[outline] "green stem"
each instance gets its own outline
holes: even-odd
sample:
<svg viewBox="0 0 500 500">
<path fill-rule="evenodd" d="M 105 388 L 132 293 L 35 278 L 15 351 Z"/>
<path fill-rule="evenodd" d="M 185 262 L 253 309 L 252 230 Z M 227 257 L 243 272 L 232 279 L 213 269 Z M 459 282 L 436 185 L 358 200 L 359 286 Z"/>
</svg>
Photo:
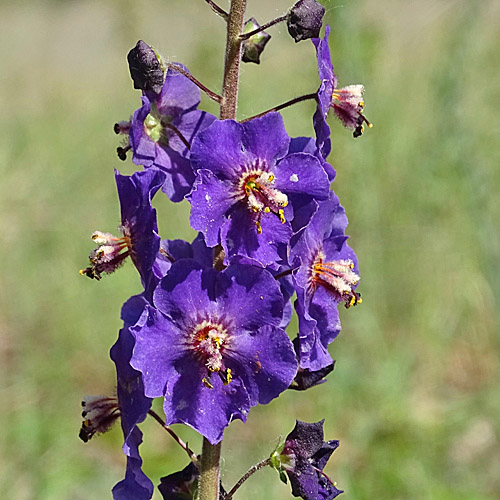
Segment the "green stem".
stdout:
<svg viewBox="0 0 500 500">
<path fill-rule="evenodd" d="M 262 468 L 271 464 L 271 458 L 268 458 L 251 467 L 242 477 L 229 492 L 225 497 L 225 500 L 231 500 L 234 494 L 248 478 L 252 476 L 256 472 Z"/>
<path fill-rule="evenodd" d="M 220 16 L 225 20 L 229 19 L 228 18 L 228 13 L 226 12 L 211 0 L 205 0 L 215 13 L 216 13 Z"/>
<path fill-rule="evenodd" d="M 239 72 L 242 49 L 242 42 L 240 35 L 243 29 L 243 24 L 246 6 L 246 0 L 232 0 L 227 20 L 227 31 L 222 97 L 220 101 L 220 119 L 235 119 L 236 115 L 239 80 Z M 221 442 L 213 446 L 207 439 L 203 437 L 203 442 L 198 493 L 198 500 L 219 500 Z M 217 257 L 214 261 L 214 265 L 220 266 L 220 250 L 215 252 Z"/>
<path fill-rule="evenodd" d="M 244 123 L 251 120 L 261 117 L 271 112 L 275 112 L 303 101 L 313 99 L 317 100 L 317 92 L 315 93 L 307 94 L 290 100 L 286 102 L 253 116 L 240 121 L 240 123 Z"/>
<path fill-rule="evenodd" d="M 287 16 L 287 13 L 283 15 L 278 17 L 274 19 L 254 30 L 253 31 L 241 34 L 240 37 L 242 40 L 246 40 L 258 33 L 263 31 L 268 28 L 280 22 L 282 22 L 286 20 Z"/>
<path fill-rule="evenodd" d="M 242 49 L 242 42 L 240 35 L 243 29 L 243 24 L 246 5 L 246 0 L 231 0 L 231 4 L 227 26 L 226 50 L 224 72 L 222 95 L 222 101 L 220 107 L 220 117 L 222 120 L 227 119 L 235 119 L 236 117 L 240 65 Z"/>
<path fill-rule="evenodd" d="M 198 500 L 219 500 L 220 468 L 221 442 L 216 445 L 212 445 L 205 437 L 203 440 L 200 474 L 198 492 Z"/>
</svg>

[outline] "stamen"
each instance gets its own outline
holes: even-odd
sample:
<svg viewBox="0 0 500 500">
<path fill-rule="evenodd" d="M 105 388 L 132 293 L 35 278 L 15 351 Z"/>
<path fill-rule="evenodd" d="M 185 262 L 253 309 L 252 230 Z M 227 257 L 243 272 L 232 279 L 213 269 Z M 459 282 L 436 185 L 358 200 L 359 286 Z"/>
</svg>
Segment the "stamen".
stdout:
<svg viewBox="0 0 500 500">
<path fill-rule="evenodd" d="M 229 384 L 232 379 L 231 370 L 224 367 L 223 354 L 227 346 L 228 334 L 225 328 L 218 322 L 204 320 L 195 327 L 192 332 L 188 341 L 196 356 L 206 367 L 208 371 L 208 376 L 202 379 L 202 383 L 208 388 L 213 388 L 211 377 L 212 373 L 217 373 L 225 385 Z"/>
<path fill-rule="evenodd" d="M 92 279 L 101 280 L 101 274 L 110 274 L 123 264 L 124 260 L 132 253 L 132 246 L 130 237 L 126 235 L 121 238 L 116 237 L 110 233 L 104 233 L 100 231 L 95 231 L 92 235 L 92 240 L 96 242 L 99 246 L 90 252 L 89 259 L 91 266 L 85 269 L 80 270 L 80 275 L 85 275 Z M 126 232 L 125 227 L 122 231 Z"/>
<path fill-rule="evenodd" d="M 119 159 L 123 161 L 125 161 L 127 157 L 127 153 L 131 148 L 131 146 L 129 145 L 124 146 L 126 147 L 120 147 L 122 146 L 117 147 L 117 154 Z"/>
<path fill-rule="evenodd" d="M 283 208 L 288 205 L 288 199 L 287 195 L 274 188 L 275 175 L 260 168 L 245 171 L 242 177 L 239 185 L 242 191 L 242 198 L 246 198 L 247 205 L 252 212 L 259 214 L 255 222 L 258 235 L 262 233 L 261 216 L 262 213 L 268 214 L 271 213 L 277 216 L 283 224 L 286 222 Z"/>
<path fill-rule="evenodd" d="M 362 302 L 360 294 L 354 291 L 354 287 L 359 283 L 360 278 L 354 271 L 354 264 L 351 259 L 327 262 L 323 262 L 324 255 L 321 252 L 312 266 L 312 271 L 310 283 L 310 293 L 314 292 L 315 288 L 320 285 L 324 287 L 335 295 L 336 299 L 345 303 L 345 307 L 349 308 Z"/>
<path fill-rule="evenodd" d="M 120 415 L 120 411 L 117 399 L 103 396 L 94 396 L 85 398 L 82 402 L 83 407 L 82 416 L 84 418 L 80 431 L 79 436 L 82 441 L 87 442 L 97 433 L 98 434 L 108 431 L 116 420 Z"/>
</svg>

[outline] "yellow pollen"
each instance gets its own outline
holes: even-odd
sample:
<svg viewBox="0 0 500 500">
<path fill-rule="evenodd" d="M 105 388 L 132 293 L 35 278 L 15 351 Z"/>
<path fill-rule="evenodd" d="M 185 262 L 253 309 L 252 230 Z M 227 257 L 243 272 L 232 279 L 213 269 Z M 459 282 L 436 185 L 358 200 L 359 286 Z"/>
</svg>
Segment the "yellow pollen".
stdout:
<svg viewBox="0 0 500 500">
<path fill-rule="evenodd" d="M 212 389 L 213 389 L 213 385 L 210 382 L 205 376 L 202 380 L 202 382 L 207 388 Z"/>
<path fill-rule="evenodd" d="M 231 382 L 232 378 L 231 370 L 229 367 L 226 371 L 226 382 L 225 380 L 224 385 L 228 385 Z"/>
<path fill-rule="evenodd" d="M 265 207 L 264 210 L 265 213 L 270 213 L 270 208 L 269 207 Z"/>
<path fill-rule="evenodd" d="M 286 207 L 288 204 L 288 200 L 286 201 L 281 205 L 284 207 Z"/>
<path fill-rule="evenodd" d="M 258 234 L 262 234 L 262 229 L 261 224 L 258 220 L 256 223 L 257 232 Z"/>
<path fill-rule="evenodd" d="M 364 108 L 365 104 L 364 101 L 360 101 L 359 104 L 360 107 L 363 108 Z"/>
<path fill-rule="evenodd" d="M 373 123 L 370 122 L 368 125 L 368 128 L 373 128 Z"/>
<path fill-rule="evenodd" d="M 215 337 L 213 340 L 214 343 L 217 349 L 220 349 L 222 342 L 220 338 L 219 337 Z"/>
<path fill-rule="evenodd" d="M 83 276 L 84 275 L 86 274 L 85 270 L 83 269 L 82 268 L 79 272 L 79 274 Z"/>
<path fill-rule="evenodd" d="M 282 210 L 281 208 L 278 212 L 279 218 L 282 224 L 284 224 L 286 221 L 284 214 L 283 208 Z"/>
<path fill-rule="evenodd" d="M 273 182 L 275 177 L 273 174 L 270 174 L 268 178 L 269 183 L 270 182 Z"/>
</svg>

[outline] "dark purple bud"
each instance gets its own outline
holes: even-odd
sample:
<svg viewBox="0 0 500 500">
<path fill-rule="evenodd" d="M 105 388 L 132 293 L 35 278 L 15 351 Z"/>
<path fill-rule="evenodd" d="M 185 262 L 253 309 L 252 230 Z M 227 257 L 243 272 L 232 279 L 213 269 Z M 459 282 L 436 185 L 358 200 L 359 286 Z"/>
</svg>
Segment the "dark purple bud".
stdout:
<svg viewBox="0 0 500 500">
<path fill-rule="evenodd" d="M 296 421 L 296 426 L 287 437 L 282 450 L 276 449 L 271 456 L 271 465 L 280 472 L 280 477 L 285 473 L 290 481 L 293 496 L 302 498 L 304 500 L 332 500 L 343 491 L 336 488 L 336 483 L 325 474 L 323 470 L 332 454 L 340 443 L 335 440 L 324 442 L 323 427 L 324 420 L 314 423 Z"/>
<path fill-rule="evenodd" d="M 161 478 L 160 484 L 158 488 L 164 500 L 192 500 L 196 497 L 198 487 L 199 473 L 198 467 L 194 463 L 190 463 L 183 470 Z M 226 496 L 226 492 L 220 483 L 220 491 L 219 498 L 222 499 Z"/>
<path fill-rule="evenodd" d="M 296 42 L 306 39 L 319 37 L 319 35 L 322 25 L 322 19 L 325 12 L 325 8 L 315 0 L 300 0 L 289 10 L 286 21 L 289 33 Z"/>
<path fill-rule="evenodd" d="M 271 37 L 267 32 L 262 31 L 252 36 L 243 42 L 243 51 L 242 62 L 252 62 L 260 65 L 260 56 Z M 250 18 L 245 25 L 243 33 L 249 33 L 261 27 L 255 18 Z"/>
<path fill-rule="evenodd" d="M 82 400 L 82 416 L 84 419 L 79 434 L 80 439 L 86 443 L 97 433 L 103 433 L 109 430 L 120 415 L 117 399 L 103 396 L 92 396 Z"/>
<path fill-rule="evenodd" d="M 164 80 L 164 73 L 159 56 L 150 46 L 140 39 L 134 48 L 127 55 L 131 77 L 134 83 L 134 88 L 146 91 L 151 91 L 158 95 L 161 91 Z"/>
<path fill-rule="evenodd" d="M 294 390 L 303 391 L 320 384 L 326 382 L 326 376 L 334 370 L 335 360 L 333 363 L 325 367 L 318 370 L 314 371 L 307 369 L 303 369 L 299 368 L 296 376 L 289 388 Z"/>
</svg>

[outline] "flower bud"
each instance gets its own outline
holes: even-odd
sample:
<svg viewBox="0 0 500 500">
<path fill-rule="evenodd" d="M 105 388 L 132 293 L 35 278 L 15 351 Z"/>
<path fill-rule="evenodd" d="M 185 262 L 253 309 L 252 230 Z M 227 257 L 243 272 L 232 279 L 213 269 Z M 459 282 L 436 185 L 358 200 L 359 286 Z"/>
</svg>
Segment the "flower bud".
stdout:
<svg viewBox="0 0 500 500">
<path fill-rule="evenodd" d="M 300 0 L 289 10 L 286 20 L 289 33 L 296 42 L 306 39 L 319 37 L 320 30 L 322 26 L 322 19 L 325 12 L 325 8 L 315 0 Z"/>
<path fill-rule="evenodd" d="M 252 62 L 260 65 L 260 56 L 271 37 L 268 33 L 262 31 L 257 33 L 243 42 L 243 51 L 242 62 Z M 259 23 L 254 18 L 250 18 L 245 25 L 243 33 L 248 33 L 260 28 Z"/>
<path fill-rule="evenodd" d="M 158 95 L 161 91 L 164 80 L 164 71 L 159 56 L 154 49 L 140 39 L 134 48 L 128 53 L 127 58 L 131 77 L 134 83 L 134 88 L 146 91 L 151 91 Z"/>
</svg>

